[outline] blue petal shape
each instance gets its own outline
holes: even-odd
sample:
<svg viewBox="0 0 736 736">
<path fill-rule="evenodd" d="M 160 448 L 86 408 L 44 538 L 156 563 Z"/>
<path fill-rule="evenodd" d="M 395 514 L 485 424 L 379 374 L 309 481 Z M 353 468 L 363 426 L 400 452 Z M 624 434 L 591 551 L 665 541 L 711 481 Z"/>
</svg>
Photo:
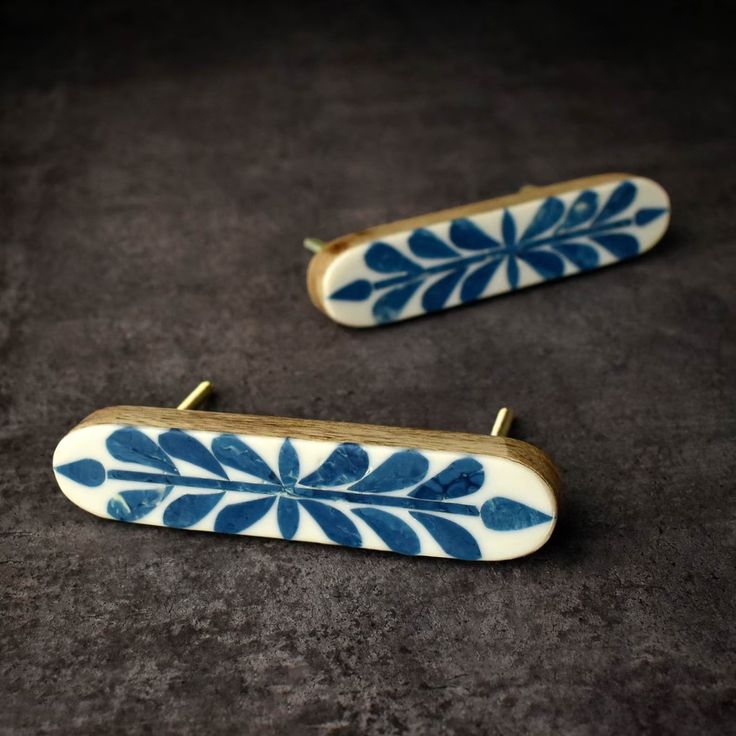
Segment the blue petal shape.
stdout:
<svg viewBox="0 0 736 736">
<path fill-rule="evenodd" d="M 315 487 L 333 487 L 353 482 L 363 477 L 367 470 L 369 462 L 368 455 L 362 447 L 354 443 L 341 443 L 314 472 L 301 479 L 300 485 Z"/>
<path fill-rule="evenodd" d="M 55 471 L 60 474 L 67 477 L 76 482 L 89 487 L 95 487 L 100 485 L 105 481 L 106 473 L 104 466 L 98 461 L 91 459 L 83 459 L 81 460 L 55 467 Z"/>
<path fill-rule="evenodd" d="M 221 477 L 227 479 L 227 475 L 220 464 L 206 447 L 199 441 L 189 434 L 179 429 L 172 429 L 160 435 L 158 441 L 163 450 L 171 456 L 190 463 Z"/>
<path fill-rule="evenodd" d="M 636 226 L 644 226 L 655 220 L 663 215 L 667 212 L 667 208 L 642 208 L 636 212 L 634 219 Z"/>
<path fill-rule="evenodd" d="M 234 468 L 264 480 L 278 484 L 280 481 L 263 459 L 253 450 L 235 435 L 229 434 L 224 434 L 215 438 L 212 444 L 213 453 L 219 462 L 226 466 Z"/>
<path fill-rule="evenodd" d="M 422 480 L 426 474 L 429 464 L 427 458 L 416 450 L 401 450 L 392 455 L 367 476 L 350 487 L 351 491 L 382 493 L 407 488 Z"/>
<path fill-rule="evenodd" d="M 360 279 L 352 282 L 342 287 L 329 296 L 330 299 L 349 301 L 365 301 L 371 294 L 373 289 L 372 285 L 368 280 Z"/>
<path fill-rule="evenodd" d="M 282 535 L 285 539 L 292 539 L 297 530 L 299 523 L 299 505 L 292 499 L 283 496 L 279 498 L 277 512 L 277 518 L 280 531 Z"/>
<path fill-rule="evenodd" d="M 121 461 L 138 464 L 159 469 L 170 474 L 178 474 L 178 470 L 169 458 L 153 440 L 139 430 L 132 427 L 124 427 L 113 432 L 108 438 L 106 442 L 107 449 L 114 458 Z"/>
<path fill-rule="evenodd" d="M 488 286 L 502 260 L 499 258 L 486 263 L 471 273 L 465 280 L 461 288 L 460 298 L 463 303 L 467 303 L 475 300 L 479 298 Z"/>
<path fill-rule="evenodd" d="M 624 181 L 614 189 L 601 211 L 594 220 L 594 223 L 598 223 L 603 222 L 624 211 L 633 201 L 637 192 L 637 188 L 631 181 Z"/>
<path fill-rule="evenodd" d="M 168 505 L 163 516 L 163 523 L 167 526 L 179 528 L 187 528 L 201 521 L 217 504 L 225 493 L 219 492 L 208 494 L 189 494 L 181 496 Z"/>
<path fill-rule="evenodd" d="M 517 288 L 519 281 L 519 270 L 515 255 L 509 255 L 507 262 L 507 276 L 510 287 L 512 290 Z"/>
<path fill-rule="evenodd" d="M 490 236 L 469 219 L 462 218 L 452 221 L 449 232 L 451 241 L 461 249 L 471 251 L 489 250 L 501 248 L 501 243 Z"/>
<path fill-rule="evenodd" d="M 446 554 L 460 559 L 475 560 L 481 558 L 481 553 L 475 538 L 463 527 L 456 523 L 438 515 L 412 511 L 410 515 L 425 527 Z"/>
<path fill-rule="evenodd" d="M 282 482 L 285 487 L 293 487 L 299 477 L 300 467 L 299 459 L 295 449 L 288 437 L 282 444 L 279 454 L 279 472 Z"/>
<path fill-rule="evenodd" d="M 248 528 L 264 517 L 276 500 L 274 496 L 228 505 L 217 515 L 214 526 L 214 531 L 224 533 L 238 534 Z"/>
<path fill-rule="evenodd" d="M 373 315 L 379 323 L 391 322 L 397 319 L 403 309 L 422 283 L 421 281 L 416 281 L 387 292 L 374 303 L 372 310 Z"/>
<path fill-rule="evenodd" d="M 561 217 L 564 211 L 564 205 L 562 201 L 555 197 L 550 197 L 543 202 L 537 210 L 533 218 L 521 237 L 521 241 L 527 241 L 541 234 L 555 225 Z"/>
<path fill-rule="evenodd" d="M 155 490 L 132 490 L 120 492 L 110 499 L 107 506 L 107 512 L 112 518 L 126 522 L 134 522 L 140 520 L 158 506 L 167 497 L 173 486 L 168 486 L 163 489 Z"/>
<path fill-rule="evenodd" d="M 395 515 L 379 509 L 369 508 L 355 508 L 352 512 L 369 526 L 385 543 L 393 551 L 401 554 L 410 555 L 420 554 L 421 545 L 418 536 L 408 524 Z"/>
<path fill-rule="evenodd" d="M 563 243 L 553 245 L 555 250 L 574 264 L 579 269 L 584 271 L 596 268 L 599 264 L 599 259 L 598 252 L 592 247 L 586 244 L 572 243 Z"/>
<path fill-rule="evenodd" d="M 425 311 L 429 312 L 441 310 L 445 305 L 455 287 L 464 275 L 466 270 L 465 268 L 458 268 L 444 276 L 429 287 L 424 293 L 422 299 L 422 304 Z"/>
<path fill-rule="evenodd" d="M 595 191 L 585 190 L 579 194 L 568 210 L 566 218 L 558 230 L 558 231 L 569 230 L 579 226 L 591 219 L 594 215 L 598 206 L 598 195 Z"/>
<path fill-rule="evenodd" d="M 511 248 L 516 245 L 516 226 L 514 218 L 509 210 L 504 210 L 502 221 L 502 232 L 504 244 L 506 247 Z"/>
<path fill-rule="evenodd" d="M 623 233 L 592 235 L 591 238 L 605 248 L 618 259 L 626 259 L 637 255 L 639 250 L 639 244 L 637 238 L 631 235 Z"/>
<path fill-rule="evenodd" d="M 300 504 L 304 507 L 322 529 L 329 539 L 340 545 L 354 547 L 360 547 L 362 543 L 362 538 L 357 528 L 347 515 L 333 507 L 323 503 L 311 500 L 301 500 Z"/>
<path fill-rule="evenodd" d="M 561 277 L 564 273 L 564 263 L 560 257 L 549 251 L 537 250 L 531 250 L 524 253 L 521 257 L 526 262 L 545 279 L 553 279 Z"/>
<path fill-rule="evenodd" d="M 431 500 L 444 500 L 462 497 L 474 493 L 484 484 L 484 471 L 482 465 L 476 460 L 472 458 L 462 458 L 453 462 L 449 466 L 432 478 L 411 492 L 409 496 L 416 498 Z"/>
<path fill-rule="evenodd" d="M 409 238 L 408 242 L 411 252 L 418 257 L 430 259 L 443 259 L 456 257 L 460 254 L 452 248 L 433 233 L 427 229 L 421 228 L 414 231 Z"/>
<path fill-rule="evenodd" d="M 495 531 L 514 531 L 524 529 L 551 521 L 553 517 L 526 505 L 504 497 L 495 497 L 485 502 L 481 508 L 481 518 L 486 527 Z"/>
<path fill-rule="evenodd" d="M 385 243 L 377 242 L 371 245 L 366 252 L 364 258 L 366 265 L 373 270 L 380 273 L 396 273 L 401 272 L 410 273 L 414 273 L 421 270 L 421 267 L 406 257 L 393 247 Z"/>
</svg>

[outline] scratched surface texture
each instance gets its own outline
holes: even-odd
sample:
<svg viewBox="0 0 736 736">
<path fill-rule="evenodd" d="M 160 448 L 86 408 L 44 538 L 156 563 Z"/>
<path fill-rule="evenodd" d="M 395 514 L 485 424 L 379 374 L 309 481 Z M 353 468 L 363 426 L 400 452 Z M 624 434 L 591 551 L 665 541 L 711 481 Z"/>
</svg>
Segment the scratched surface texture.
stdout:
<svg viewBox="0 0 736 736">
<path fill-rule="evenodd" d="M 632 734 L 722 734 L 734 728 L 734 499 L 736 223 L 733 66 L 727 25 L 713 2 L 676 12 L 670 4 L 523 4 L 430 7 L 378 0 L 347 11 L 345 4 L 229 6 L 200 3 L 5 3 L 2 27 L 0 203 L 0 734 L 70 734 Z M 531 559 L 485 565 L 134 526 L 99 520 L 69 504 L 54 485 L 49 458 L 59 438 L 93 409 L 114 404 L 173 405 L 203 376 L 218 384 L 217 409 L 486 433 L 498 405 L 511 404 L 521 416 L 514 433 L 550 452 L 565 479 L 561 522 L 551 542 Z M 361 332 L 339 328 L 311 307 L 306 296 L 304 235 L 328 238 L 385 221 L 565 179 L 618 169 L 648 176 L 665 185 L 674 201 L 671 231 L 652 253 L 625 265 L 387 328 Z"/>
</svg>

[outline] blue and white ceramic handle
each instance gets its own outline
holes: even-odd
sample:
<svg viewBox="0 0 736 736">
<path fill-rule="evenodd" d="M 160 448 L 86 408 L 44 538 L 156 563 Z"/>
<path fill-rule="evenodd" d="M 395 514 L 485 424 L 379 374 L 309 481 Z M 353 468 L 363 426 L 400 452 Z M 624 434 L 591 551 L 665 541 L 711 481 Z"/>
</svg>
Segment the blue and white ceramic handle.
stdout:
<svg viewBox="0 0 736 736">
<path fill-rule="evenodd" d="M 623 174 L 607 174 L 545 187 L 528 187 L 515 195 L 464 206 L 369 229 L 334 240 L 311 259 L 307 281 L 310 295 L 315 305 L 335 321 L 352 327 L 367 327 L 403 320 L 610 265 L 644 253 L 659 241 L 668 227 L 670 204 L 665 190 L 650 179 Z"/>
<path fill-rule="evenodd" d="M 136 523 L 392 551 L 404 554 L 489 561 L 518 557 L 535 551 L 549 539 L 557 518 L 556 471 L 546 456 L 534 447 L 515 440 L 475 435 L 196 412 L 123 407 L 97 412 L 63 438 L 53 455 L 54 473 L 63 492 L 73 503 L 100 517 Z"/>
</svg>

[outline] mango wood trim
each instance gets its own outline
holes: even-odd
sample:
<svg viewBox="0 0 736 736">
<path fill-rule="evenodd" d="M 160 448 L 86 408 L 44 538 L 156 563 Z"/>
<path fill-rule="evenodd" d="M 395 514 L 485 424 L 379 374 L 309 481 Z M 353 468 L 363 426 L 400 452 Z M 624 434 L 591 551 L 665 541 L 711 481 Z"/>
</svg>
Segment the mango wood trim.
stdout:
<svg viewBox="0 0 736 736">
<path fill-rule="evenodd" d="M 465 205 L 459 206 L 372 227 L 339 237 L 327 243 L 325 247 L 310 260 L 307 273 L 307 288 L 312 303 L 324 313 L 324 295 L 322 287 L 326 270 L 335 258 L 349 249 L 381 238 L 393 234 L 412 230 L 441 222 L 474 215 L 568 192 L 632 178 L 632 175 L 624 173 L 610 173 L 581 178 L 546 186 L 528 186 L 516 193 Z"/>
<path fill-rule="evenodd" d="M 558 498 L 560 482 L 558 471 L 548 456 L 531 444 L 505 437 L 494 437 L 474 434 L 326 421 L 226 413 L 129 406 L 118 406 L 97 410 L 80 422 L 74 429 L 103 424 L 133 425 L 160 428 L 174 428 L 249 435 L 340 442 L 354 442 L 362 444 L 463 453 L 505 458 L 523 465 L 539 475 Z"/>
</svg>

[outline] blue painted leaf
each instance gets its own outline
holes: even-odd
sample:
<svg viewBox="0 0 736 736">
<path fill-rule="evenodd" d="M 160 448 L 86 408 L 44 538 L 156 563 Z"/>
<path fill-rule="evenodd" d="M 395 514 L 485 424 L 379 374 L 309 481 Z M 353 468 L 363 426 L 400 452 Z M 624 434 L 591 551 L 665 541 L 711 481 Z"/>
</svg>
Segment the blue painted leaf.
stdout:
<svg viewBox="0 0 736 736">
<path fill-rule="evenodd" d="M 55 471 L 60 474 L 67 477 L 76 482 L 89 487 L 95 487 L 100 485 L 105 481 L 106 473 L 104 466 L 98 461 L 91 459 L 83 459 L 81 460 L 55 467 Z"/>
<path fill-rule="evenodd" d="M 461 288 L 460 298 L 463 303 L 467 303 L 476 300 L 481 296 L 488 286 L 502 260 L 499 258 L 486 263 L 471 273 L 466 279 Z"/>
<path fill-rule="evenodd" d="M 531 250 L 522 254 L 521 258 L 531 266 L 545 279 L 553 279 L 561 277 L 564 273 L 564 263 L 561 258 L 552 252 L 540 250 Z"/>
<path fill-rule="evenodd" d="M 599 264 L 599 259 L 598 252 L 592 247 L 586 244 L 570 243 L 563 243 L 554 245 L 555 250 L 574 264 L 579 269 L 584 271 L 596 268 Z"/>
<path fill-rule="evenodd" d="M 598 207 L 598 195 L 595 191 L 585 190 L 579 194 L 568 210 L 566 217 L 558 231 L 570 230 L 583 224 L 592 218 Z"/>
<path fill-rule="evenodd" d="M 618 259 L 625 259 L 638 255 L 639 245 L 637 238 L 631 235 L 623 233 L 613 233 L 611 234 L 603 234 L 591 236 L 593 240 L 601 245 L 605 248 Z"/>
<path fill-rule="evenodd" d="M 213 453 L 219 462 L 226 466 L 231 467 L 254 476 L 258 478 L 278 484 L 279 480 L 263 459 L 253 450 L 235 435 L 229 434 L 224 434 L 215 438 L 212 444 Z"/>
<path fill-rule="evenodd" d="M 279 454 L 279 472 L 283 485 L 287 487 L 293 487 L 298 479 L 300 470 L 300 465 L 298 455 L 290 440 L 287 437 L 282 444 Z"/>
<path fill-rule="evenodd" d="M 299 524 L 299 505 L 292 499 L 283 496 L 279 498 L 277 512 L 277 518 L 280 531 L 282 535 L 285 539 L 291 539 L 296 532 Z"/>
<path fill-rule="evenodd" d="M 422 299 L 422 305 L 427 312 L 442 310 L 454 289 L 465 273 L 466 268 L 459 268 L 447 274 L 430 286 L 424 293 Z"/>
<path fill-rule="evenodd" d="M 631 181 L 624 181 L 615 188 L 602 209 L 595 219 L 593 223 L 599 223 L 607 220 L 624 211 L 633 201 L 637 192 L 637 188 Z"/>
<path fill-rule="evenodd" d="M 516 246 L 516 226 L 514 218 L 509 210 L 504 210 L 502 221 L 502 232 L 504 244 L 505 246 L 510 248 Z"/>
<path fill-rule="evenodd" d="M 189 434 L 178 429 L 172 429 L 160 435 L 158 441 L 163 450 L 171 456 L 195 465 L 223 478 L 227 479 L 227 475 L 220 464 L 206 447 L 199 441 Z"/>
<path fill-rule="evenodd" d="M 314 472 L 301 479 L 300 485 L 316 487 L 333 487 L 353 482 L 363 477 L 368 468 L 369 462 L 368 456 L 364 449 L 355 443 L 341 443 Z"/>
<path fill-rule="evenodd" d="M 107 507 L 107 513 L 114 519 L 127 522 L 134 522 L 144 517 L 158 506 L 167 497 L 173 486 L 168 486 L 163 489 L 153 490 L 132 490 L 119 492 L 109 500 Z"/>
<path fill-rule="evenodd" d="M 372 284 L 368 281 L 363 279 L 359 279 L 348 284 L 342 287 L 329 296 L 330 299 L 349 301 L 365 301 L 371 294 L 373 289 Z"/>
<path fill-rule="evenodd" d="M 372 312 L 376 320 L 381 323 L 394 321 L 398 318 L 401 312 L 422 283 L 421 281 L 416 281 L 392 290 L 388 292 L 378 299 L 373 305 Z"/>
<path fill-rule="evenodd" d="M 250 527 L 266 515 L 276 500 L 274 496 L 228 505 L 217 515 L 214 526 L 214 532 L 237 534 Z"/>
<path fill-rule="evenodd" d="M 406 257 L 393 247 L 385 243 L 377 242 L 371 245 L 366 252 L 364 259 L 367 266 L 373 270 L 380 273 L 395 273 L 399 272 L 412 273 L 420 271 L 421 267 Z"/>
<path fill-rule="evenodd" d="M 643 208 L 636 212 L 634 219 L 637 226 L 644 226 L 655 220 L 663 215 L 668 211 L 664 208 Z"/>
<path fill-rule="evenodd" d="M 178 474 L 177 469 L 169 458 L 153 440 L 139 430 L 132 427 L 124 427 L 113 432 L 108 438 L 106 442 L 107 449 L 114 458 L 121 461 L 138 464 L 159 469 L 170 474 Z"/>
<path fill-rule="evenodd" d="M 514 531 L 527 528 L 551 521 L 553 517 L 526 505 L 503 497 L 495 497 L 485 502 L 481 508 L 481 518 L 487 528 L 497 531 Z"/>
<path fill-rule="evenodd" d="M 475 560 L 480 558 L 481 552 L 475 539 L 465 528 L 454 522 L 437 515 L 413 511 L 409 514 L 425 527 L 446 554 L 460 559 Z"/>
<path fill-rule="evenodd" d="M 537 210 L 533 218 L 521 237 L 521 241 L 527 241 L 543 233 L 554 226 L 560 219 L 564 211 L 564 203 L 559 199 L 554 197 L 550 197 L 543 202 Z"/>
<path fill-rule="evenodd" d="M 168 505 L 163 516 L 163 521 L 166 526 L 181 528 L 187 528 L 201 521 L 217 504 L 225 493 L 219 492 L 208 494 L 189 494 L 181 496 Z"/>
<path fill-rule="evenodd" d="M 408 242 L 411 252 L 418 257 L 430 259 L 441 259 L 457 257 L 460 254 L 452 248 L 433 233 L 427 229 L 421 228 L 414 231 L 409 238 Z"/>
<path fill-rule="evenodd" d="M 489 250 L 503 247 L 500 242 L 490 236 L 482 230 L 471 220 L 462 218 L 455 220 L 451 223 L 449 233 L 451 241 L 461 249 L 471 251 Z"/>
<path fill-rule="evenodd" d="M 421 546 L 418 536 L 408 524 L 395 515 L 379 509 L 369 508 L 355 508 L 352 512 L 370 527 L 384 542 L 392 551 L 407 555 L 415 555 L 420 552 Z"/>
<path fill-rule="evenodd" d="M 511 289 L 516 289 L 519 282 L 519 270 L 515 255 L 509 255 L 507 262 L 507 277 Z"/>
<path fill-rule="evenodd" d="M 482 465 L 476 460 L 472 458 L 462 458 L 453 462 L 449 466 L 432 478 L 411 492 L 409 496 L 416 498 L 431 500 L 444 500 L 462 497 L 473 493 L 481 487 L 484 481 L 484 471 Z"/>
<path fill-rule="evenodd" d="M 350 487 L 351 491 L 382 493 L 406 488 L 422 480 L 426 474 L 429 464 L 427 458 L 416 450 L 404 450 L 396 452 L 392 455 L 367 476 Z"/>
<path fill-rule="evenodd" d="M 347 515 L 333 507 L 323 503 L 311 500 L 301 500 L 300 504 L 304 507 L 322 529 L 329 539 L 338 544 L 353 547 L 360 547 L 362 542 L 361 536 L 355 525 Z"/>
</svg>

